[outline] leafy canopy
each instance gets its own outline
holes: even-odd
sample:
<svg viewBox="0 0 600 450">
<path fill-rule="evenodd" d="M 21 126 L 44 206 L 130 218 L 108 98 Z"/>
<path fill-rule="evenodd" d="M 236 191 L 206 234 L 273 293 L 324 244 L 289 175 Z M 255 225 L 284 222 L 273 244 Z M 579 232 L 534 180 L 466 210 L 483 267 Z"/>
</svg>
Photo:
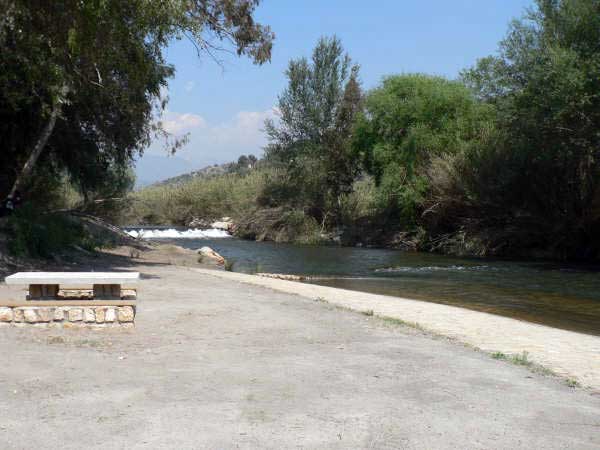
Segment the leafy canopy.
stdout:
<svg viewBox="0 0 600 450">
<path fill-rule="evenodd" d="M 381 205 L 392 212 L 397 211 L 407 223 L 414 221 L 428 188 L 425 171 L 432 159 L 447 154 L 455 154 L 464 150 L 486 133 L 491 126 L 492 108 L 479 104 L 471 93 L 462 83 L 445 79 L 441 77 L 418 74 L 408 74 L 386 77 L 380 86 L 369 92 L 365 101 L 365 112 L 358 121 L 353 146 L 362 157 L 366 170 L 373 175 L 379 188 Z"/>
<path fill-rule="evenodd" d="M 259 0 L 93 0 L 89 1 L 63 0 L 44 2 L 29 0 L 7 0 L 3 5 L 3 14 L 0 20 L 0 108 L 0 194 L 8 191 L 57 105 L 60 109 L 59 117 L 36 167 L 37 177 L 29 181 L 32 187 L 40 177 L 57 175 L 65 171 L 82 191 L 92 191 L 104 182 L 108 173 L 126 169 L 136 155 L 157 135 L 168 137 L 154 119 L 157 110 L 165 105 L 159 94 L 176 69 L 166 63 L 162 52 L 172 39 L 190 39 L 199 52 L 215 57 L 221 49 L 232 46 L 238 55 L 247 55 L 260 65 L 269 60 L 273 36 L 269 29 L 255 22 L 252 17 Z M 170 148 L 177 148 L 177 142 L 170 142 Z"/>
<path fill-rule="evenodd" d="M 287 71 L 288 86 L 279 97 L 278 108 L 280 116 L 278 122 L 266 121 L 266 131 L 270 142 L 265 153 L 269 160 L 283 164 L 286 169 L 286 178 L 280 182 L 292 188 L 280 190 L 279 201 L 290 201 L 312 209 L 312 214 L 323 220 L 328 214 L 336 215 L 341 195 L 349 191 L 359 168 L 350 151 L 349 140 L 355 115 L 360 110 L 361 92 L 358 77 L 359 68 L 344 51 L 340 41 L 337 37 L 325 38 L 319 40 L 310 59 L 302 58 L 290 61 Z"/>
<path fill-rule="evenodd" d="M 527 236 L 530 241 L 558 247 L 567 254 L 599 252 L 600 242 L 596 236 L 600 220 L 600 135 L 599 131 L 600 119 L 600 3 L 596 0 L 538 0 L 535 7 L 520 20 L 513 22 L 506 37 L 500 44 L 499 55 L 481 59 L 476 67 L 463 73 L 463 78 L 483 100 L 498 107 L 499 123 L 503 138 L 489 155 L 504 163 L 495 168 L 496 176 L 488 180 L 487 187 L 479 194 L 484 202 L 496 204 L 504 213 L 503 221 L 518 230 L 533 229 L 537 237 Z"/>
</svg>

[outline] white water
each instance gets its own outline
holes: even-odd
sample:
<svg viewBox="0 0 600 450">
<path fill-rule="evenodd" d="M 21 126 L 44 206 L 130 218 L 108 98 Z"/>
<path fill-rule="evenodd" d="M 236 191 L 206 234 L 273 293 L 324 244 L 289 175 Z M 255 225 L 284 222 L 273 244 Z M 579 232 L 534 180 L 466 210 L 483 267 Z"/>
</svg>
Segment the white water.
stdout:
<svg viewBox="0 0 600 450">
<path fill-rule="evenodd" d="M 448 271 L 475 271 L 500 270 L 499 268 L 486 266 L 487 265 L 460 266 L 462 265 L 451 265 L 447 266 L 423 266 L 417 267 L 413 266 L 403 267 L 395 267 L 375 269 L 375 272 L 380 273 L 398 273 L 407 272 L 411 273 L 416 272 L 425 272 Z"/>
<path fill-rule="evenodd" d="M 132 229 L 130 230 L 125 230 L 126 233 L 135 238 L 151 239 L 162 238 L 180 238 L 197 239 L 220 238 L 227 238 L 232 236 L 228 232 L 218 229 L 190 229 L 183 231 L 172 229 L 137 229 L 139 230 Z"/>
</svg>

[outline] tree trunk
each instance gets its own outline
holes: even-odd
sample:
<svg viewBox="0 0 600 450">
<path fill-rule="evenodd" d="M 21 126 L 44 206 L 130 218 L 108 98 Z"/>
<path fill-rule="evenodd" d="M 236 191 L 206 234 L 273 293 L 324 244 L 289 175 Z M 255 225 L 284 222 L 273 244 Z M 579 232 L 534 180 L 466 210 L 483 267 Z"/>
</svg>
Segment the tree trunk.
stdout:
<svg viewBox="0 0 600 450">
<path fill-rule="evenodd" d="M 9 196 L 14 196 L 15 194 L 30 176 L 37 161 L 54 129 L 57 118 L 60 112 L 62 103 L 57 99 L 53 105 L 50 117 L 47 123 L 41 133 L 28 159 L 24 165 L 20 173 L 15 180 L 11 190 Z"/>
</svg>

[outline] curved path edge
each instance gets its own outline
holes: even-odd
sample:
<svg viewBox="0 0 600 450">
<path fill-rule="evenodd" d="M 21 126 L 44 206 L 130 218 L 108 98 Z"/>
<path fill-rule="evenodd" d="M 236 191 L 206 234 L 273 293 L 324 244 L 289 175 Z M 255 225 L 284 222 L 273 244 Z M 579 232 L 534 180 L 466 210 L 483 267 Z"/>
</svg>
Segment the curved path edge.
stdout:
<svg viewBox="0 0 600 450">
<path fill-rule="evenodd" d="M 600 391 L 600 337 L 563 330 L 519 320 L 442 304 L 431 303 L 412 299 L 380 295 L 284 280 L 231 272 L 207 269 L 190 268 L 194 271 L 223 279 L 260 286 L 278 291 L 315 299 L 321 299 L 331 304 L 361 312 L 372 312 L 376 316 L 395 319 L 408 323 L 416 324 L 428 331 L 452 338 L 487 352 L 501 352 L 507 355 L 515 355 L 527 351 L 529 360 L 551 370 L 558 375 L 576 380 L 583 386 Z"/>
</svg>

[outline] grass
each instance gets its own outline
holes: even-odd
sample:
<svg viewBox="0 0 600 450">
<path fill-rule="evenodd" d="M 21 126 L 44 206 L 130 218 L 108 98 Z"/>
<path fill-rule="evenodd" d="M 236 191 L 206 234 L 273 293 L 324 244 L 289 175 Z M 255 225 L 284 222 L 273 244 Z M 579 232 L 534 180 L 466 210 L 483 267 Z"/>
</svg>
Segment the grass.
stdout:
<svg viewBox="0 0 600 450">
<path fill-rule="evenodd" d="M 227 271 L 231 272 L 234 270 L 235 262 L 234 260 L 225 260 L 224 265 L 224 270 Z"/>
<path fill-rule="evenodd" d="M 525 351 L 521 352 L 523 353 L 513 355 L 510 359 L 512 363 L 516 365 L 520 365 L 528 367 L 530 367 L 534 364 L 533 362 L 529 360 L 529 353 Z"/>
<path fill-rule="evenodd" d="M 529 353 L 526 351 L 512 355 L 508 355 L 502 352 L 497 351 L 489 354 L 494 359 L 501 360 L 509 362 L 515 365 L 526 367 L 531 371 L 535 373 L 547 376 L 552 376 L 559 377 L 556 373 L 550 369 L 542 365 L 536 363 L 529 358 Z M 575 385 L 571 386 L 569 383 L 570 378 L 565 381 L 571 387 L 575 387 Z"/>
<path fill-rule="evenodd" d="M 489 355 L 494 359 L 501 360 L 505 360 L 507 359 L 507 355 L 501 352 L 494 352 Z"/>
<path fill-rule="evenodd" d="M 265 182 L 265 176 L 262 170 L 255 170 L 245 174 L 234 173 L 215 177 L 193 179 L 180 184 L 152 186 L 130 194 L 131 206 L 123 221 L 133 224 L 175 225 L 186 225 L 193 218 L 215 219 L 226 216 L 236 219 L 245 214 L 254 207 L 255 201 Z"/>
<path fill-rule="evenodd" d="M 581 387 L 581 384 L 576 380 L 572 378 L 567 378 L 565 381 L 566 385 L 569 387 L 574 388 Z"/>
<path fill-rule="evenodd" d="M 416 329 L 423 332 L 427 332 L 432 335 L 441 336 L 431 332 L 427 330 L 420 324 L 416 322 L 411 322 L 405 321 L 401 319 L 387 316 L 379 316 L 385 323 L 392 325 L 401 326 L 405 326 Z"/>
<path fill-rule="evenodd" d="M 123 213 L 120 219 L 123 224 L 158 225 L 176 225 L 187 226 L 195 217 L 211 221 L 227 216 L 232 218 L 238 227 L 237 233 L 242 237 L 260 240 L 264 239 L 279 242 L 295 242 L 305 244 L 316 244 L 322 241 L 320 224 L 297 205 L 283 204 L 276 207 L 268 202 L 263 204 L 261 200 L 268 184 L 278 170 L 273 168 L 263 167 L 243 173 L 231 173 L 208 178 L 192 178 L 181 183 L 151 186 L 132 193 L 128 198 L 128 210 Z M 352 198 L 354 207 L 362 210 L 362 200 Z"/>
<path fill-rule="evenodd" d="M 25 205 L 8 218 L 5 231 L 8 236 L 8 250 L 14 257 L 53 258 L 58 255 L 74 249 L 83 250 L 91 253 L 97 248 L 107 244 L 104 238 L 93 232 L 80 220 L 67 214 L 57 213 L 42 213 L 32 205 Z"/>
<path fill-rule="evenodd" d="M 515 365 L 524 367 L 534 373 L 541 375 L 554 377 L 562 379 L 567 386 L 571 388 L 581 387 L 581 384 L 575 379 L 562 377 L 550 369 L 531 360 L 527 351 L 511 355 L 498 351 L 488 353 L 491 358 L 508 362 Z M 435 338 L 441 338 L 452 341 L 478 352 L 483 352 L 480 348 L 467 343 L 462 342 L 450 337 L 439 334 L 427 329 L 420 324 L 415 322 L 408 322 L 398 318 L 386 316 L 376 316 L 385 323 L 392 326 L 398 326 L 409 327 L 425 333 Z M 335 309 L 357 313 L 370 317 L 374 316 L 374 312 L 372 309 L 359 311 L 346 307 L 334 305 Z M 313 301 L 327 303 L 326 299 L 322 297 L 317 297 Z"/>
</svg>

